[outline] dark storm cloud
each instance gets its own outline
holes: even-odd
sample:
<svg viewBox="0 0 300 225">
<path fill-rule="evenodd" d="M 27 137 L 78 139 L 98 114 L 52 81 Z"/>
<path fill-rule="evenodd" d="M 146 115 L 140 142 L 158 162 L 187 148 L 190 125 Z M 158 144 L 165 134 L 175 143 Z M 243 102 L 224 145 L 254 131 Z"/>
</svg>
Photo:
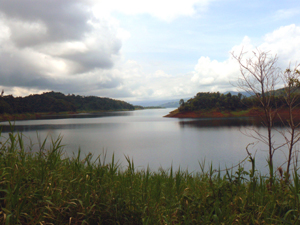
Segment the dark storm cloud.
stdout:
<svg viewBox="0 0 300 225">
<path fill-rule="evenodd" d="M 90 91 L 93 89 L 106 89 L 118 87 L 122 83 L 122 79 L 113 75 L 112 73 L 103 72 L 103 69 L 110 70 L 113 66 L 121 48 L 121 42 L 116 35 L 116 28 L 104 19 L 95 18 L 91 10 L 90 1 L 77 0 L 0 0 L 0 84 L 5 87 L 11 87 L 34 88 L 42 90 L 53 90 L 74 93 Z"/>
<path fill-rule="evenodd" d="M 2 86 L 13 87 L 17 87 L 32 88 L 53 90 L 66 92 L 71 93 L 81 93 L 88 92 L 94 89 L 94 90 L 114 88 L 118 87 L 123 81 L 118 77 L 113 76 L 113 74 L 102 69 L 94 71 L 90 73 L 84 74 L 80 74 L 75 77 L 71 75 L 69 76 L 58 76 L 56 77 L 46 76 L 43 74 L 44 70 L 37 65 L 31 64 L 32 59 L 24 59 L 23 55 L 13 54 L 7 52 L 0 54 L 0 60 L 1 64 L 0 69 L 0 83 Z"/>
<path fill-rule="evenodd" d="M 98 67 L 103 68 L 112 68 L 113 66 L 113 61 L 112 56 L 117 55 L 118 55 L 118 53 L 121 48 L 121 44 L 120 40 L 116 39 L 114 39 L 112 44 L 110 49 L 104 49 L 100 46 L 94 46 L 99 49 L 92 49 L 87 53 L 86 54 L 76 53 L 64 55 L 61 56 L 63 57 L 77 62 L 83 67 L 80 67 L 84 70 L 98 68 Z"/>
<path fill-rule="evenodd" d="M 41 78 L 42 80 L 42 76 L 38 74 L 34 67 L 28 66 L 28 62 L 21 57 L 12 53 L 13 52 L 1 52 L 0 55 L 0 60 L 1 64 L 0 69 L 0 84 L 3 86 L 16 86 L 23 87 L 36 86 L 36 85 Z"/>
<path fill-rule="evenodd" d="M 57 41 L 76 40 L 81 38 L 87 32 L 91 31 L 92 27 L 87 22 L 91 17 L 91 13 L 83 3 L 85 1 L 67 0 L 21 0 L 2 0 L 0 3 L 0 10 L 5 16 L 9 20 L 21 21 L 31 23 L 36 23 L 36 22 L 44 24 L 47 28 L 47 33 L 44 38 L 38 42 L 31 43 L 29 39 L 22 39 L 18 33 L 17 27 L 12 30 L 12 39 L 20 46 L 24 46 L 34 44 L 39 44 L 40 42 L 51 41 Z"/>
</svg>

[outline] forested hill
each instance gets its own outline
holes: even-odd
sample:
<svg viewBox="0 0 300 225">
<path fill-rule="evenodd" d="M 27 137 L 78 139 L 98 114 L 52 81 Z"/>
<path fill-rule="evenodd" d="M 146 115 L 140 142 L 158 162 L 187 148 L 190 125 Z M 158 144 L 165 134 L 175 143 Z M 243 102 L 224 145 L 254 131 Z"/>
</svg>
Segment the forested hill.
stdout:
<svg viewBox="0 0 300 225">
<path fill-rule="evenodd" d="M 195 97 L 190 99 L 185 102 L 182 98 L 179 103 L 180 104 L 179 108 L 178 108 L 180 112 L 187 112 L 203 110 L 210 110 L 214 109 L 223 111 L 224 110 L 230 111 L 243 110 L 255 107 L 259 108 L 261 105 L 257 98 L 247 97 L 239 93 L 236 95 L 232 95 L 231 93 L 223 94 L 216 92 L 213 93 L 209 92 L 199 92 Z M 285 99 L 284 89 L 279 89 L 272 93 L 270 100 L 270 105 L 272 108 L 287 107 Z M 300 105 L 300 98 L 296 98 L 294 105 Z M 296 91 L 295 94 L 299 94 Z"/>
<path fill-rule="evenodd" d="M 73 95 L 65 95 L 61 93 L 52 91 L 47 93 L 31 95 L 24 97 L 13 97 L 12 95 L 2 96 L 0 98 L 0 114 L 6 113 L 10 114 L 19 113 L 30 113 L 53 112 L 57 113 L 59 112 L 63 112 L 90 111 L 97 111 L 120 110 L 134 110 L 134 106 L 130 104 L 123 101 L 93 96 L 82 96 L 71 94 Z"/>
<path fill-rule="evenodd" d="M 179 109 L 181 111 L 194 111 L 212 109 L 227 110 L 231 110 L 244 109 L 248 107 L 246 106 L 250 103 L 248 98 L 239 93 L 238 95 L 231 95 L 231 93 L 226 94 L 222 94 L 218 92 L 217 93 L 203 92 L 199 92 L 195 97 L 190 99 L 186 102 L 182 100 L 180 100 L 180 104 Z"/>
</svg>

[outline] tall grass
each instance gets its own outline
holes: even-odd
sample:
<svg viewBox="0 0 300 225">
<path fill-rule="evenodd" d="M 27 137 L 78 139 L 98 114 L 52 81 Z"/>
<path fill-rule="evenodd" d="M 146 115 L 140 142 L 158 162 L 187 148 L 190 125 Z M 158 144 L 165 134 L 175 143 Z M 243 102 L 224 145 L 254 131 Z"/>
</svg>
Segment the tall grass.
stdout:
<svg viewBox="0 0 300 225">
<path fill-rule="evenodd" d="M 255 159 L 251 160 L 253 170 L 245 171 L 243 167 L 239 167 L 237 171 L 229 170 L 223 175 L 220 170 L 214 171 L 212 164 L 209 171 L 205 171 L 205 162 L 200 163 L 200 172 L 195 173 L 175 169 L 152 171 L 148 168 L 143 170 L 137 170 L 130 158 L 126 157 L 127 165 L 125 169 L 115 162 L 114 155 L 109 163 L 105 162 L 105 154 L 101 155 L 94 160 L 91 153 L 82 158 L 80 150 L 73 157 L 65 158 L 60 137 L 56 140 L 46 140 L 40 143 L 40 151 L 32 152 L 30 146 L 24 146 L 22 135 L 11 132 L 8 139 L 0 143 L 0 224 L 299 224 L 300 206 L 300 184 L 298 170 L 294 169 L 292 182 L 288 183 L 275 175 L 272 187 L 268 184 L 268 179 L 260 175 L 255 169 Z M 46 141 L 50 141 L 50 147 L 46 148 Z"/>
</svg>

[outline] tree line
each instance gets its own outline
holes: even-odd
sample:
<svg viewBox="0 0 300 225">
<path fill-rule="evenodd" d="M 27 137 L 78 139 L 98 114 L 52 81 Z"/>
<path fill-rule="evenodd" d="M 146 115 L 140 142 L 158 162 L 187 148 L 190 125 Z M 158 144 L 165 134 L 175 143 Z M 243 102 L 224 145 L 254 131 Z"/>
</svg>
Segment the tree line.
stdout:
<svg viewBox="0 0 300 225">
<path fill-rule="evenodd" d="M 232 95 L 231 93 L 223 94 L 219 92 L 199 92 L 192 98 L 184 102 L 183 98 L 179 102 L 179 111 L 182 112 L 195 111 L 216 109 L 222 111 L 228 111 L 245 110 L 251 108 L 262 108 L 262 105 L 257 96 L 253 96 L 247 97 L 239 93 L 236 95 Z M 283 88 L 275 91 L 270 96 L 270 106 L 273 108 L 284 108 L 288 107 L 286 100 L 286 96 Z M 294 96 L 299 95 L 299 88 L 296 89 L 293 94 Z M 300 104 L 300 98 L 296 98 L 295 106 L 296 105 Z"/>
<path fill-rule="evenodd" d="M 207 110 L 211 109 L 228 110 L 233 110 L 242 109 L 246 108 L 246 99 L 243 95 L 239 93 L 237 96 L 233 95 L 231 95 L 231 93 L 226 94 L 222 94 L 218 92 L 198 92 L 195 97 L 190 99 L 185 102 L 182 98 L 179 103 L 179 110 L 182 111 L 192 111 Z"/>
<path fill-rule="evenodd" d="M 41 94 L 37 94 L 31 95 L 24 97 L 16 97 L 9 95 L 4 96 L 2 92 L 0 99 L 0 114 L 6 113 L 10 114 L 33 113 L 53 112 L 57 113 L 62 112 L 90 111 L 96 111 L 119 110 L 134 110 L 134 106 L 128 103 L 123 101 L 100 97 L 92 96 L 83 96 L 71 94 L 67 95 L 61 93 L 52 91 Z"/>
</svg>

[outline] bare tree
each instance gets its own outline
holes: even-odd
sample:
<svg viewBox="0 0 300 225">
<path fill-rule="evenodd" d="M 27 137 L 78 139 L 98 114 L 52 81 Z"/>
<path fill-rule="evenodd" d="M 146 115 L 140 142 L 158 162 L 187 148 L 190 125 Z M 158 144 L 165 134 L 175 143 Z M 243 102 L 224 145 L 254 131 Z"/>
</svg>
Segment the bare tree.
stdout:
<svg viewBox="0 0 300 225">
<path fill-rule="evenodd" d="M 264 135 L 256 130 L 255 130 L 255 135 L 252 136 L 260 141 L 264 143 L 268 146 L 268 161 L 270 172 L 270 186 L 273 182 L 273 157 L 275 152 L 280 146 L 276 147 L 273 140 L 272 128 L 274 124 L 274 119 L 277 113 L 277 109 L 273 102 L 275 86 L 277 85 L 280 73 L 280 69 L 275 65 L 279 57 L 270 55 L 268 52 L 264 52 L 258 49 L 255 50 L 257 51 L 253 51 L 250 57 L 244 59 L 246 53 L 242 50 L 240 54 L 236 55 L 232 51 L 232 56 L 236 59 L 239 64 L 241 76 L 238 80 L 237 84 L 238 88 L 243 90 L 252 95 L 260 104 L 263 110 L 264 114 L 262 118 L 263 124 L 267 129 L 267 135 Z"/>
<path fill-rule="evenodd" d="M 286 118 L 279 116 L 279 117 L 284 125 L 284 130 L 280 132 L 284 138 L 286 142 L 288 149 L 287 165 L 286 172 L 286 180 L 288 181 L 290 173 L 290 169 L 294 147 L 296 143 L 300 141 L 300 133 L 299 129 L 300 123 L 295 120 L 297 115 L 295 115 L 294 109 L 299 106 L 298 101 L 300 97 L 299 93 L 299 89 L 300 83 L 299 84 L 300 73 L 298 69 L 300 64 L 296 64 L 292 70 L 290 65 L 282 75 L 282 79 L 284 83 L 284 91 L 283 95 L 286 105 L 288 109 L 288 117 Z M 299 122 L 299 117 L 298 120 Z"/>
</svg>

